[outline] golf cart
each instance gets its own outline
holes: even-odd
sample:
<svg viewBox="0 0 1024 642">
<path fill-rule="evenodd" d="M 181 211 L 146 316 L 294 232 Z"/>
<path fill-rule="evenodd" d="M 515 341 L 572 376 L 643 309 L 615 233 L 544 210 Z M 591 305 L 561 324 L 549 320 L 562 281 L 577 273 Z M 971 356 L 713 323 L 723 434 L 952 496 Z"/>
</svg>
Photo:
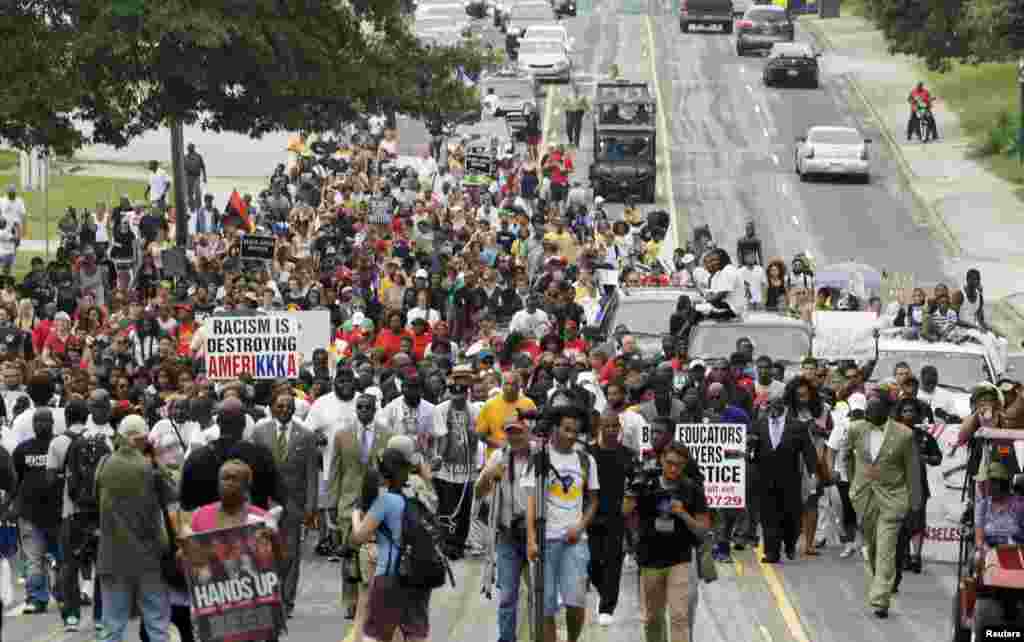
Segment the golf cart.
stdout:
<svg viewBox="0 0 1024 642">
<path fill-rule="evenodd" d="M 1024 540 L 992 541 L 983 555 L 976 557 L 975 505 L 989 495 L 989 488 L 995 478 L 1010 481 L 1010 494 L 1024 496 L 1024 474 L 1020 473 L 1016 443 L 1024 439 L 1024 431 L 990 428 L 980 428 L 973 437 L 962 492 L 966 504 L 961 521 L 961 537 L 957 568 L 957 582 L 952 604 L 952 642 L 967 642 L 984 639 L 983 628 L 1013 627 L 1024 619 Z M 982 600 L 995 602 L 1002 605 L 1003 619 L 979 618 L 979 604 Z"/>
</svg>

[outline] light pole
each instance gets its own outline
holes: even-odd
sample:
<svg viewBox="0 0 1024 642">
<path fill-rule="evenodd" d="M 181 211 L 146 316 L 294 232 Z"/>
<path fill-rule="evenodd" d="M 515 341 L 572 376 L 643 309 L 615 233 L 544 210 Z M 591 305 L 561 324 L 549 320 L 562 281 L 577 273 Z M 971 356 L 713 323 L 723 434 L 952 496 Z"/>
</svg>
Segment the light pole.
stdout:
<svg viewBox="0 0 1024 642">
<path fill-rule="evenodd" d="M 1024 56 L 1018 59 L 1018 82 L 1020 94 L 1020 108 L 1021 110 L 1017 144 L 1019 164 L 1024 165 Z"/>
</svg>

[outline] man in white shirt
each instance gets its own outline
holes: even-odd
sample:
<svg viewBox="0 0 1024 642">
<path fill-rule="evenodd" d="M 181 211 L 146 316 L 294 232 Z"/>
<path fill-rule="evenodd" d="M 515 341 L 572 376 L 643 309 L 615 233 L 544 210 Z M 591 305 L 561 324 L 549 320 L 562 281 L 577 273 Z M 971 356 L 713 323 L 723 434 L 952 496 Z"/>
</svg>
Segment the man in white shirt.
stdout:
<svg viewBox="0 0 1024 642">
<path fill-rule="evenodd" d="M 746 310 L 747 301 L 745 291 L 745 284 L 739 273 L 731 263 L 727 252 L 720 248 L 714 248 L 705 258 L 705 266 L 710 275 L 710 287 L 704 293 L 707 303 L 696 305 L 696 310 L 709 318 L 720 320 L 728 320 L 742 316 Z"/>
<path fill-rule="evenodd" d="M 0 217 L 6 219 L 14 232 L 20 236 L 21 233 L 24 229 L 24 225 L 27 214 L 26 206 L 22 198 L 17 195 L 17 189 L 14 184 L 10 184 L 7 189 L 7 193 L 6 198 L 0 199 Z"/>
<path fill-rule="evenodd" d="M 171 184 L 171 180 L 167 173 L 162 169 L 157 161 L 151 161 L 149 165 L 150 171 L 146 192 L 146 196 L 152 204 L 163 208 L 166 204 L 166 197 L 169 191 Z"/>
<path fill-rule="evenodd" d="M 435 406 L 422 398 L 422 383 L 418 376 L 404 378 L 401 389 L 401 396 L 393 400 L 381 411 L 380 420 L 383 426 L 395 434 L 408 436 L 417 440 L 417 447 L 421 454 L 426 452 L 434 428 L 433 419 Z"/>
<path fill-rule="evenodd" d="M 488 89 L 488 93 L 482 100 L 483 108 L 486 114 L 491 117 L 494 117 L 500 102 L 499 98 L 495 93 L 494 87 Z"/>
<path fill-rule="evenodd" d="M 334 379 L 334 391 L 319 398 L 314 402 L 306 417 L 305 424 L 309 429 L 322 436 L 321 443 L 334 444 L 336 432 L 345 425 L 349 425 L 356 420 L 355 376 L 353 371 L 344 367 L 338 369 Z M 333 453 L 325 452 L 323 456 L 321 477 L 319 487 L 319 510 L 335 508 L 330 505 L 329 490 Z"/>
<path fill-rule="evenodd" d="M 540 298 L 538 294 L 531 294 L 527 299 L 526 308 L 515 313 L 510 321 L 509 332 L 517 332 L 527 338 L 542 338 L 538 331 L 549 326 L 550 322 L 548 314 L 539 308 Z"/>
<path fill-rule="evenodd" d="M 850 455 L 849 448 L 849 427 L 852 422 L 863 419 L 867 404 L 866 396 L 861 393 L 852 393 L 845 402 L 839 402 L 832 414 L 834 427 L 827 442 L 826 456 L 829 470 L 836 476 L 837 486 L 842 502 L 843 515 L 841 540 L 845 545 L 839 557 L 847 558 L 859 548 L 856 543 L 857 534 L 856 523 L 856 516 L 849 498 L 850 480 L 848 476 L 847 459 Z"/>
<path fill-rule="evenodd" d="M 737 270 L 744 283 L 745 295 L 747 301 L 750 306 L 756 309 L 763 304 L 765 290 L 767 285 L 766 275 L 763 267 L 756 263 L 756 253 L 752 250 L 748 250 L 742 258 L 744 264 Z"/>
<path fill-rule="evenodd" d="M 33 420 L 35 409 L 46 407 L 51 409 L 54 422 L 53 435 L 57 436 L 63 434 L 66 429 L 65 413 L 63 409 L 51 406 L 55 391 L 55 387 L 48 372 L 44 371 L 34 374 L 27 386 L 27 392 L 34 409 L 22 412 L 13 422 L 3 439 L 3 446 L 8 452 L 13 453 L 16 447 L 22 443 L 34 437 Z"/>
</svg>

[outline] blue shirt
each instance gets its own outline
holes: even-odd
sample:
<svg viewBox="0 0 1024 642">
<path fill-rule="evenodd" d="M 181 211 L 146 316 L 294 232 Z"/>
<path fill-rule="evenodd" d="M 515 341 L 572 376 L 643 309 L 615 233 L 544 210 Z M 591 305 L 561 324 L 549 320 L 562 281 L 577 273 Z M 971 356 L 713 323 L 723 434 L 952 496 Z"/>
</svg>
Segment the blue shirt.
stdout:
<svg viewBox="0 0 1024 642">
<path fill-rule="evenodd" d="M 405 501 L 402 495 L 391 492 L 384 492 L 377 497 L 372 505 L 368 514 L 378 521 L 380 525 L 377 530 L 377 555 L 376 576 L 397 575 L 400 556 L 401 534 L 402 530 L 401 525 Z"/>
</svg>

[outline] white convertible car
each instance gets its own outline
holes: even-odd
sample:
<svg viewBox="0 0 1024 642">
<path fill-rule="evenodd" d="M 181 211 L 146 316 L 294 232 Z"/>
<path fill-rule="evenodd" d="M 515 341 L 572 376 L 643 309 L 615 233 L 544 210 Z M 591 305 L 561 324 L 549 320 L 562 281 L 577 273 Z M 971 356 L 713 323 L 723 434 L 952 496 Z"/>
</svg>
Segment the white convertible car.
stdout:
<svg viewBox="0 0 1024 642">
<path fill-rule="evenodd" d="M 838 126 L 815 126 L 808 129 L 806 136 L 797 139 L 794 157 L 795 171 L 804 182 L 813 176 L 836 175 L 849 175 L 859 177 L 865 182 L 870 181 L 870 164 L 868 146 L 871 140 L 864 138 L 860 132 L 854 128 Z"/>
</svg>

